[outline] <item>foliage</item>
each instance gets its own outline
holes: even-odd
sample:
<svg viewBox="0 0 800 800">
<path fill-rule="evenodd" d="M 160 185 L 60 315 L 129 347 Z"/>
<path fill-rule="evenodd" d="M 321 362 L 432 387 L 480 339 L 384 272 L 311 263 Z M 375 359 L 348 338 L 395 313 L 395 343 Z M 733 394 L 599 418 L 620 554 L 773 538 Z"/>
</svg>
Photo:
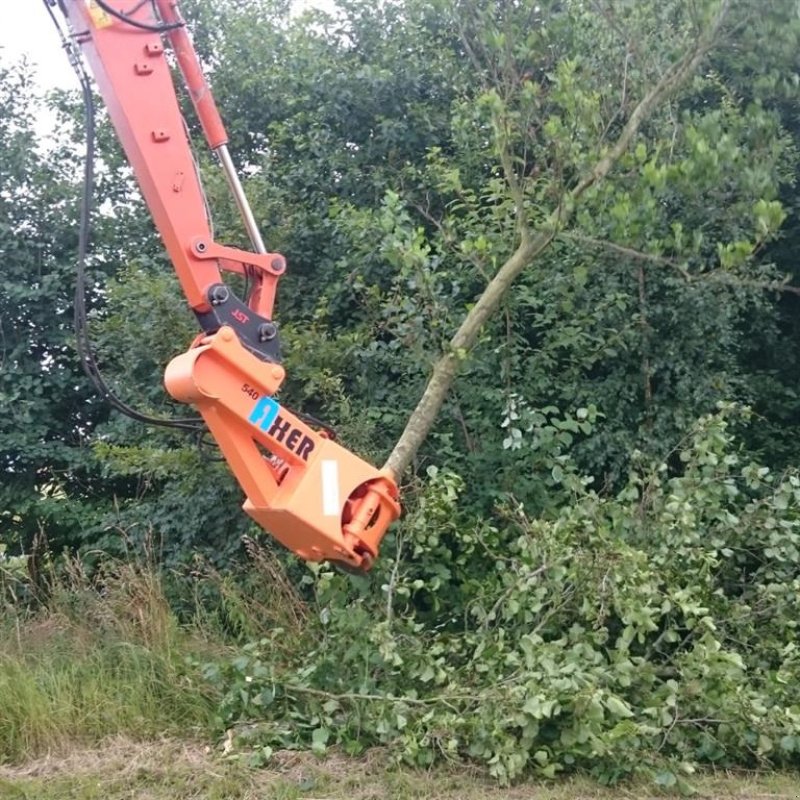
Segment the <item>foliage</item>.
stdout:
<svg viewBox="0 0 800 800">
<path fill-rule="evenodd" d="M 168 705 L 193 725 L 236 731 L 254 762 L 279 747 L 340 748 L 352 754 L 377 743 L 414 765 L 449 759 L 477 760 L 501 781 L 584 769 L 607 781 L 644 769 L 663 786 L 683 785 L 696 765 L 797 765 L 800 756 L 797 635 L 798 573 L 796 430 L 800 422 L 797 382 L 797 50 L 800 20 L 789 0 L 759 6 L 733 0 L 727 25 L 692 81 L 654 110 L 604 180 L 586 189 L 547 249 L 524 269 L 471 352 L 455 352 L 461 371 L 403 489 L 407 516 L 386 541 L 374 575 L 362 579 L 304 566 L 265 544 L 239 508 L 242 495 L 210 444 L 136 426 L 108 410 L 88 387 L 75 359 L 70 322 L 80 186 L 79 107 L 69 93 L 38 100 L 24 66 L 0 64 L 0 243 L 5 266 L 0 301 L 0 595 L 11 624 L 24 620 L 32 637 L 49 625 L 45 648 L 22 653 L 7 633 L 3 691 L 20 699 L 0 715 L 0 746 L 15 757 L 68 736 L 92 738 L 127 726 L 141 736 L 172 728 Z M 584 173 L 602 160 L 650 88 L 691 48 L 721 5 L 717 0 L 656 2 L 341 0 L 334 9 L 290 17 L 284 1 L 184 0 L 184 8 L 232 134 L 232 146 L 269 245 L 289 258 L 278 305 L 288 378 L 281 400 L 334 424 L 345 444 L 377 464 L 390 451 L 453 332 L 528 230 L 539 230 Z M 103 371 L 125 399 L 149 412 L 182 414 L 160 389 L 164 366 L 196 330 L 111 131 L 101 118 L 98 193 L 90 269 L 91 332 Z M 164 637 L 146 642 L 124 609 L 139 607 L 140 576 L 107 572 L 105 557 L 146 550 L 155 538 L 159 562 L 192 578 L 165 578 L 151 619 Z M 34 583 L 48 544 L 55 557 L 80 552 L 97 582 L 64 590 Z M 198 157 L 219 242 L 245 243 L 215 163 Z M 192 649 L 164 605 L 165 592 L 181 620 L 236 645 L 237 652 L 181 658 Z M 57 116 L 56 132 L 44 142 L 34 122 L 44 102 Z M 126 600 L 108 618 L 96 588 Z M 259 568 L 241 578 L 242 537 Z M 32 621 L 17 614 L 44 601 L 52 612 Z"/>
<path fill-rule="evenodd" d="M 85 501 L 85 462 L 81 455 L 81 445 L 96 417 L 95 407 L 86 402 L 86 393 L 77 377 L 78 370 L 70 346 L 70 322 L 63 312 L 71 307 L 71 265 L 68 260 L 76 243 L 76 221 L 68 214 L 77 197 L 71 176 L 76 166 L 69 145 L 58 146 L 52 160 L 44 158 L 36 145 L 35 118 L 37 111 L 29 73 L 22 66 L 0 65 L 0 138 L 4 142 L 0 157 L 0 250 L 4 263 L 0 297 L 0 417 L 0 529 L 5 544 L 29 543 L 45 518 L 54 542 L 80 528 L 77 515 L 93 516 Z"/>
<path fill-rule="evenodd" d="M 603 152 L 656 75 L 693 41 L 699 21 L 682 2 L 589 10 L 579 3 L 501 5 L 345 2 L 334 11 L 287 20 L 284 5 L 252 1 L 185 4 L 227 118 L 256 212 L 273 247 L 284 250 L 291 265 L 279 299 L 288 379 L 283 399 L 336 425 L 346 443 L 377 462 L 389 451 L 427 379 L 431 362 L 515 244 L 515 183 L 531 224 L 541 220 L 584 166 Z M 495 417 L 517 397 L 540 408 L 595 407 L 605 420 L 573 450 L 579 468 L 618 488 L 635 448 L 657 458 L 721 397 L 753 403 L 768 422 L 748 435 L 766 462 L 790 457 L 770 426 L 790 422 L 794 406 L 787 372 L 765 363 L 794 351 L 780 337 L 780 308 L 764 289 L 782 281 L 770 258 L 790 211 L 797 148 L 787 103 L 793 86 L 779 75 L 797 32 L 797 19 L 778 6 L 751 27 L 747 9 L 736 4 L 727 39 L 751 53 L 770 40 L 770 80 L 752 85 L 726 45 L 712 52 L 710 67 L 651 118 L 609 179 L 585 195 L 570 227 L 520 279 L 463 369 L 416 467 L 457 463 L 472 489 L 465 500 L 486 515 L 512 485 L 534 511 L 558 501 L 521 451 L 505 447 Z M 158 530 L 168 562 L 187 562 L 198 549 L 222 566 L 238 556 L 240 536 L 254 532 L 244 516 L 230 514 L 240 490 L 194 443 L 108 415 L 77 371 L 65 315 L 50 315 L 50 308 L 68 309 L 75 232 L 76 158 L 71 142 L 44 152 L 32 147 L 34 102 L 26 92 L 8 91 L 3 115 L 17 145 L 3 150 L 10 188 L 26 200 L 9 208 L 8 246 L 20 251 L 2 291 L 28 297 L 29 324 L 9 293 L 2 315 L 21 342 L 8 338 L 5 399 L 16 411 L 6 418 L 4 526 L 23 550 L 42 529 L 57 546 L 100 548 L 117 553 Z M 99 201 L 113 204 L 114 215 L 96 214 L 92 330 L 103 369 L 124 398 L 150 412 L 175 413 L 160 386 L 164 365 L 191 337 L 194 328 L 107 126 L 102 127 Z M 221 175 L 205 156 L 201 163 L 220 241 L 243 241 Z M 36 237 L 46 236 L 47 295 L 29 281 Z M 69 98 L 59 97 L 64 137 L 76 136 Z M 31 205 L 67 211 L 45 221 Z M 59 378 L 41 367 L 58 352 Z"/>
<path fill-rule="evenodd" d="M 741 411 L 729 406 L 700 420 L 674 458 L 682 468 L 641 464 L 614 498 L 600 495 L 585 481 L 568 481 L 574 500 L 545 517 L 533 518 L 511 500 L 503 527 L 470 520 L 457 510 L 463 484 L 454 473 L 436 472 L 398 536 L 410 553 L 386 564 L 369 591 L 357 581 L 320 569 L 312 579 L 320 628 L 316 643 L 289 667 L 273 658 L 281 631 L 244 647 L 233 659 L 206 664 L 205 677 L 225 693 L 221 708 L 224 724 L 244 731 L 241 739 L 264 758 L 275 748 L 305 743 L 319 753 L 334 743 L 355 754 L 371 744 L 389 745 L 398 758 L 421 766 L 442 759 L 470 758 L 485 764 L 493 776 L 506 782 L 529 770 L 546 777 L 577 769 L 589 770 L 604 782 L 644 772 L 666 787 L 687 781 L 698 765 L 797 766 L 800 749 L 800 652 L 797 648 L 800 475 L 780 475 L 740 457 L 729 427 Z M 382 581 L 383 605 L 375 601 L 375 590 Z"/>
<path fill-rule="evenodd" d="M 26 584 L 28 576 L 27 567 L 27 557 L 22 556 L 8 557 L 6 544 L 0 542 L 0 601 L 5 609 L 6 605 L 12 606 L 22 602 L 20 589 Z"/>
</svg>

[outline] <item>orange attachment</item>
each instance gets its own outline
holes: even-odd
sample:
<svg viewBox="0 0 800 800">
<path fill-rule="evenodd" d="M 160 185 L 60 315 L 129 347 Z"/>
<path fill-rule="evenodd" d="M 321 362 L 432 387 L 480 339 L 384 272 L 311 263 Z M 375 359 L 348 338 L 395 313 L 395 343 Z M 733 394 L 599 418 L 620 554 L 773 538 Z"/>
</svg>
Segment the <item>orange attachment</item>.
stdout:
<svg viewBox="0 0 800 800">
<path fill-rule="evenodd" d="M 93 0 L 61 0 L 60 5 L 92 70 L 116 130 L 189 303 L 204 331 L 188 352 L 171 361 L 164 380 L 172 397 L 197 408 L 246 494 L 245 511 L 286 546 L 307 560 L 333 559 L 356 569 L 367 569 L 377 556 L 380 541 L 400 512 L 394 476 L 376 469 L 310 426 L 274 399 L 285 377 L 272 312 L 278 280 L 287 266 L 282 255 L 266 252 L 259 235 L 251 235 L 257 254 L 214 243 L 199 175 L 173 85 L 161 32 L 171 44 L 210 146 L 222 150 L 228 137 L 174 0 L 132 4 L 129 0 L 102 0 L 110 15 Z M 251 288 L 246 304 L 231 297 L 220 271 L 244 273 Z M 231 161 L 228 181 L 240 186 Z M 234 193 L 241 210 L 243 199 Z"/>
<path fill-rule="evenodd" d="M 335 560 L 357 569 L 368 569 L 378 554 L 379 543 L 392 522 L 399 516 L 398 489 L 392 477 L 374 468 L 326 436 L 314 430 L 273 398 L 285 375 L 282 367 L 259 360 L 240 344 L 233 330 L 224 325 L 214 336 L 202 337 L 194 348 L 172 360 L 166 371 L 165 385 L 175 399 L 196 406 L 248 497 L 243 509 L 264 528 L 304 560 Z"/>
</svg>

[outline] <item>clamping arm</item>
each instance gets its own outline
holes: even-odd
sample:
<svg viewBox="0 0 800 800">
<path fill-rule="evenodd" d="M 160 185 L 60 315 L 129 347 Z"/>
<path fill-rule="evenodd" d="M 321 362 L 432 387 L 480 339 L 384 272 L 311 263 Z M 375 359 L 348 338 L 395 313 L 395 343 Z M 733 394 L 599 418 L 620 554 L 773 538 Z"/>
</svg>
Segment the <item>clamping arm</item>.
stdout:
<svg viewBox="0 0 800 800">
<path fill-rule="evenodd" d="M 280 404 L 276 397 L 285 376 L 280 357 L 278 328 L 272 318 L 277 282 L 287 267 L 283 255 L 267 252 L 228 150 L 228 137 L 175 0 L 152 0 L 131 5 L 131 0 L 58 0 L 83 51 L 190 306 L 202 331 L 188 351 L 167 365 L 165 387 L 175 399 L 196 406 L 247 496 L 243 510 L 287 547 L 306 560 L 334 559 L 356 569 L 367 569 L 377 555 L 379 543 L 400 510 L 395 476 L 374 468 Z M 219 157 L 255 253 L 214 242 L 203 193 L 165 54 L 164 39 L 170 44 L 209 145 Z M 247 275 L 254 288 L 244 303 L 221 278 L 224 270 Z"/>
</svg>

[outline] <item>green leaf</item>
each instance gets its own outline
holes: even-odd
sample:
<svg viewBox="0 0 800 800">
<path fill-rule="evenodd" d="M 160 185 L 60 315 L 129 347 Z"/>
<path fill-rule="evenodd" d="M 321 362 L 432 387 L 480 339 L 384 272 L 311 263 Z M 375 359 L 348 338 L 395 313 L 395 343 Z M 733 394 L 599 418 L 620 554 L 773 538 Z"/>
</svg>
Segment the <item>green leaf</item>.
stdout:
<svg viewBox="0 0 800 800">
<path fill-rule="evenodd" d="M 318 755 L 324 753 L 329 739 L 330 733 L 329 729 L 325 727 L 318 727 L 312 733 L 312 751 Z"/>
<path fill-rule="evenodd" d="M 658 772 L 655 776 L 654 780 L 657 785 L 666 788 L 671 788 L 677 785 L 678 778 L 672 771 L 664 770 Z"/>
<path fill-rule="evenodd" d="M 616 716 L 626 718 L 632 717 L 633 713 L 628 705 L 618 697 L 610 696 L 605 699 L 606 708 Z"/>
</svg>

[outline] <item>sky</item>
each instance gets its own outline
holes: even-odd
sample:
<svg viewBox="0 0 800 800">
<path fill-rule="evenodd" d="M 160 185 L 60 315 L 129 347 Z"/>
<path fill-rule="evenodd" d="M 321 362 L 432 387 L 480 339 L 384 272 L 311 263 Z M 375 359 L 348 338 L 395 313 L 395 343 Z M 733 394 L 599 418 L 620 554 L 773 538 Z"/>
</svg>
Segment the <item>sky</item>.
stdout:
<svg viewBox="0 0 800 800">
<path fill-rule="evenodd" d="M 42 0 L 0 0 L 5 5 L 10 5 L 11 9 L 0 28 L 0 58 L 5 62 L 27 56 L 36 73 L 39 85 L 45 88 L 77 88 L 77 80 L 61 47 L 60 40 L 44 6 Z"/>
</svg>

